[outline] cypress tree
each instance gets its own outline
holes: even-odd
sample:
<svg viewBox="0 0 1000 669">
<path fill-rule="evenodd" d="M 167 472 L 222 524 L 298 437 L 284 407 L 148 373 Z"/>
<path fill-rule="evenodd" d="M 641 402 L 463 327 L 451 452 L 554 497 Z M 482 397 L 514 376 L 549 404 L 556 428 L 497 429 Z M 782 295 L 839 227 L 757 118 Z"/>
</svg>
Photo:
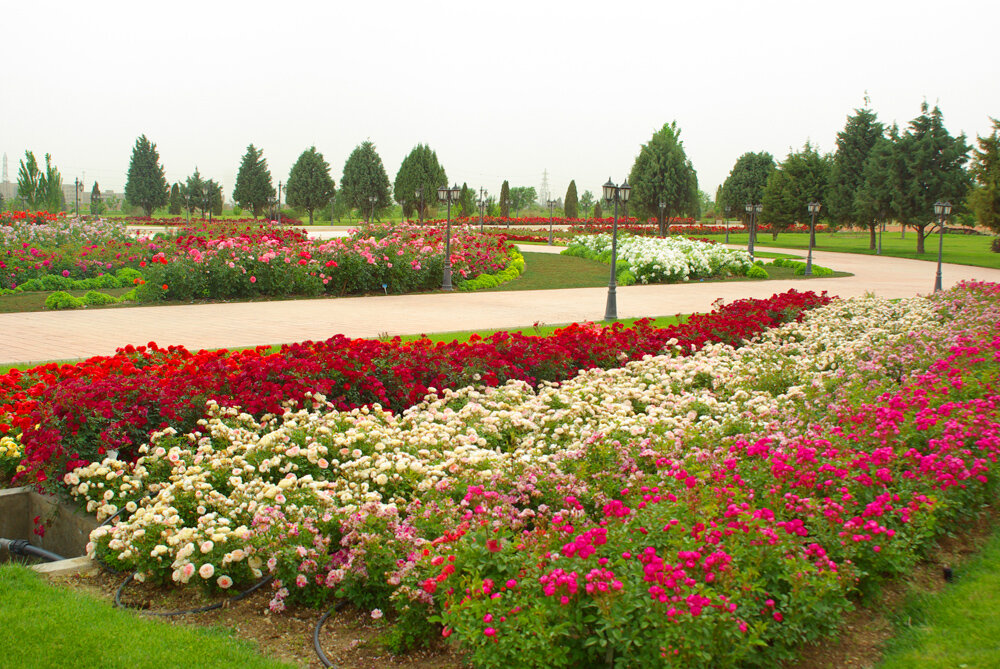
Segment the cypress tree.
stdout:
<svg viewBox="0 0 1000 669">
<path fill-rule="evenodd" d="M 564 216 L 567 218 L 578 218 L 578 201 L 577 188 L 574 180 L 571 180 L 564 201 Z"/>
<path fill-rule="evenodd" d="M 243 158 L 237 177 L 233 195 L 234 201 L 242 208 L 251 210 L 254 218 L 258 217 L 265 209 L 271 199 L 275 197 L 276 192 L 273 186 L 271 175 L 266 162 L 262 155 L 262 150 L 256 148 L 251 144 Z"/>
<path fill-rule="evenodd" d="M 509 218 L 510 214 L 510 207 L 511 203 L 510 198 L 510 189 L 508 180 L 504 180 L 501 187 L 499 199 L 500 213 L 501 217 Z"/>
<path fill-rule="evenodd" d="M 329 173 L 329 166 L 321 154 L 313 146 L 302 153 L 291 169 L 288 180 L 286 201 L 288 205 L 295 207 L 301 207 L 307 210 L 309 215 L 309 225 L 313 225 L 314 211 L 319 208 L 328 206 L 335 193 L 335 184 Z"/>
</svg>

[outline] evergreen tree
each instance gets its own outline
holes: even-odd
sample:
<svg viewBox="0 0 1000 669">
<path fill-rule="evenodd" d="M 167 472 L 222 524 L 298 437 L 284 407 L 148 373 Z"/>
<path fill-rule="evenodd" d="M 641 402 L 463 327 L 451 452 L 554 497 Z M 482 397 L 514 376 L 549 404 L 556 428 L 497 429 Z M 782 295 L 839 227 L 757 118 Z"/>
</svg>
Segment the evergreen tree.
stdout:
<svg viewBox="0 0 1000 669">
<path fill-rule="evenodd" d="M 869 230 L 869 250 L 875 250 L 877 229 L 882 224 L 891 220 L 894 214 L 894 201 L 897 183 L 902 182 L 899 176 L 901 169 L 899 155 L 895 148 L 895 143 L 898 139 L 898 129 L 894 126 L 889 129 L 888 137 L 884 136 L 879 138 L 869 153 L 862 172 L 862 181 L 856 192 L 853 210 L 858 222 Z"/>
<path fill-rule="evenodd" d="M 829 158 L 820 155 L 807 141 L 802 151 L 795 153 L 790 153 L 777 170 L 773 171 L 767 181 L 763 196 L 761 222 L 772 225 L 772 236 L 776 239 L 779 232 L 788 229 L 796 223 L 808 220 L 808 202 L 821 200 L 826 189 L 830 167 Z"/>
<path fill-rule="evenodd" d="M 429 207 L 436 201 L 438 188 L 447 184 L 448 180 L 444 168 L 440 165 L 435 152 L 425 145 L 417 144 L 402 162 L 395 178 L 393 186 L 393 197 L 398 202 L 404 202 L 403 213 L 408 217 L 416 215 L 422 219 L 426 217 Z M 423 211 L 418 211 L 419 204 L 415 195 L 418 188 L 423 188 Z"/>
<path fill-rule="evenodd" d="M 747 204 L 755 204 L 762 203 L 764 190 L 770 175 L 775 169 L 775 163 L 773 157 L 768 152 L 753 153 L 749 152 L 744 154 L 737 160 L 724 183 L 722 189 L 722 205 L 730 207 L 730 212 L 740 218 L 745 225 L 749 226 L 749 215 L 745 209 Z"/>
<path fill-rule="evenodd" d="M 583 210 L 584 217 L 588 216 L 594 203 L 594 197 L 592 192 L 588 190 L 585 190 L 579 199 L 579 205 Z"/>
<path fill-rule="evenodd" d="M 578 218 L 578 205 L 579 205 L 575 180 L 571 180 L 567 190 L 563 205 L 565 218 Z"/>
<path fill-rule="evenodd" d="M 515 211 L 515 218 L 522 208 L 526 208 L 536 201 L 537 197 L 536 191 L 534 187 L 526 187 L 521 186 L 509 188 L 510 201 L 510 205 Z"/>
<path fill-rule="evenodd" d="M 181 185 L 175 182 L 172 186 L 170 192 L 168 204 L 168 213 L 173 216 L 180 215 L 182 210 L 183 202 L 181 194 Z"/>
<path fill-rule="evenodd" d="M 223 208 L 224 202 L 222 185 L 210 179 L 205 182 L 204 189 L 204 194 L 202 203 L 203 217 L 207 214 L 210 220 L 212 215 L 221 215 Z"/>
<path fill-rule="evenodd" d="M 196 166 L 195 172 L 188 177 L 184 185 L 181 189 L 181 197 L 185 208 L 189 215 L 197 209 L 204 209 L 205 191 L 206 182 L 202 179 L 199 171 Z"/>
<path fill-rule="evenodd" d="M 251 144 L 243 158 L 237 177 L 232 199 L 241 207 L 252 211 L 252 216 L 256 218 L 264 212 L 270 200 L 275 197 L 276 192 L 272 182 L 272 178 L 266 162 L 262 155 L 262 150 L 257 149 Z"/>
<path fill-rule="evenodd" d="M 316 209 L 328 206 L 335 193 L 335 184 L 329 173 L 329 166 L 322 155 L 313 146 L 302 153 L 291 169 L 286 187 L 286 201 L 288 205 L 295 207 L 301 207 L 307 210 L 309 215 L 309 225 L 313 224 L 314 213 Z"/>
<path fill-rule="evenodd" d="M 993 133 L 986 137 L 977 137 L 978 149 L 974 149 L 971 170 L 977 186 L 969 197 L 969 205 L 976 217 L 977 223 L 1000 235 L 1000 120 L 992 119 Z"/>
<path fill-rule="evenodd" d="M 389 180 L 380 157 L 371 141 L 366 141 L 355 148 L 345 163 L 341 185 L 341 195 L 349 206 L 363 212 L 368 211 L 372 208 L 370 197 L 374 196 L 376 200 L 374 210 L 376 216 L 391 205 Z M 425 206 L 436 198 L 436 187 L 431 191 L 425 187 L 424 196 Z M 397 194 L 399 199 L 409 200 L 401 189 Z"/>
<path fill-rule="evenodd" d="M 603 210 L 601 205 L 600 200 L 597 200 L 594 205 L 594 218 L 599 219 L 603 218 Z"/>
<path fill-rule="evenodd" d="M 99 216 L 103 213 L 103 209 L 101 196 L 101 192 L 99 188 L 98 182 L 95 181 L 91 192 L 90 213 L 95 216 Z"/>
<path fill-rule="evenodd" d="M 917 230 L 917 254 L 924 254 L 925 229 L 937 220 L 933 210 L 934 203 L 938 201 L 950 201 L 954 207 L 953 212 L 961 211 L 970 185 L 969 175 L 964 168 L 970 148 L 963 133 L 953 138 L 944 127 L 942 114 L 937 105 L 930 111 L 926 102 L 921 105 L 921 115 L 911 121 L 907 130 L 895 145 L 899 152 L 902 170 L 902 182 L 897 184 L 895 201 L 895 214 L 900 222 Z"/>
<path fill-rule="evenodd" d="M 629 205 L 638 217 L 658 216 L 660 236 L 667 234 L 668 227 L 667 223 L 671 218 L 683 214 L 697 215 L 699 205 L 696 173 L 687 157 L 679 137 L 680 131 L 675 121 L 654 133 L 650 141 L 642 146 L 629 175 L 629 180 L 632 190 Z M 660 219 L 660 202 L 666 205 Z"/>
<path fill-rule="evenodd" d="M 510 217 L 511 200 L 510 195 L 510 189 L 508 180 L 504 180 L 501 187 L 499 199 L 500 212 L 500 216 L 506 218 Z"/>
<path fill-rule="evenodd" d="M 168 204 L 168 187 L 165 177 L 163 168 L 159 163 L 159 156 L 155 146 L 143 134 L 136 141 L 130 161 L 125 188 L 125 198 L 128 203 L 143 209 L 146 216 L 151 216 L 154 208 Z"/>
<path fill-rule="evenodd" d="M 837 136 L 837 149 L 832 162 L 828 187 L 825 195 L 824 212 L 828 218 L 837 224 L 854 226 L 865 225 L 866 221 L 860 218 L 856 208 L 858 190 L 863 186 L 865 162 L 877 141 L 883 136 L 884 128 L 870 109 L 855 109 L 855 116 L 848 117 L 845 127 Z"/>
<path fill-rule="evenodd" d="M 17 195 L 22 201 L 27 210 L 37 210 L 44 197 L 44 175 L 40 170 L 32 151 L 26 151 L 24 160 L 20 161 L 19 166 L 17 188 Z"/>
<path fill-rule="evenodd" d="M 473 192 L 468 188 L 466 183 L 463 183 L 460 193 L 459 202 L 460 211 L 459 216 L 471 217 L 476 214 L 476 207 L 474 203 L 474 199 Z"/>
</svg>

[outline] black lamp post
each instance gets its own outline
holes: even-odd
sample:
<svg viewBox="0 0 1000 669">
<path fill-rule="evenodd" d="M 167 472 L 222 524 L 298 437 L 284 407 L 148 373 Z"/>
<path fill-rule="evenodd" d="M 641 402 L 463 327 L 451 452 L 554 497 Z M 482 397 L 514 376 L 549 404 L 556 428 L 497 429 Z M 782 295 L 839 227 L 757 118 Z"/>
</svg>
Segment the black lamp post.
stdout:
<svg viewBox="0 0 1000 669">
<path fill-rule="evenodd" d="M 369 224 L 373 223 L 374 217 L 375 207 L 378 200 L 377 196 L 371 195 L 368 199 L 370 203 L 371 207 L 371 211 L 369 219 Z"/>
<path fill-rule="evenodd" d="M 480 232 L 483 233 L 484 231 L 484 217 L 486 201 L 484 194 L 481 191 L 481 196 L 478 202 L 479 211 L 480 227 Z"/>
<path fill-rule="evenodd" d="M 281 204 L 282 182 L 279 181 L 277 194 L 276 207 L 276 213 L 277 223 L 280 224 L 281 222 L 281 215 L 280 210 Z"/>
<path fill-rule="evenodd" d="M 401 212 L 401 224 L 405 224 L 405 209 L 406 201 L 404 200 L 400 200 Z"/>
<path fill-rule="evenodd" d="M 418 211 L 418 223 L 422 225 L 422 220 L 424 201 L 424 191 L 423 187 L 418 187 L 415 191 L 415 197 L 417 205 Z"/>
<path fill-rule="evenodd" d="M 666 206 L 666 204 L 662 199 L 659 203 L 659 233 L 661 237 L 664 237 L 666 233 L 666 227 L 664 219 L 664 213 Z"/>
<path fill-rule="evenodd" d="M 446 241 L 442 285 L 442 290 L 449 291 L 453 289 L 451 280 L 452 268 L 450 254 L 450 214 L 451 202 L 459 200 L 461 191 L 457 184 L 450 189 L 445 185 L 438 188 L 437 192 L 439 201 L 447 203 L 446 234 Z"/>
<path fill-rule="evenodd" d="M 726 233 L 725 243 L 729 244 L 729 232 L 728 218 L 731 211 L 731 206 L 725 206 L 724 209 L 725 219 L 724 217 L 725 229 L 725 235 Z"/>
<path fill-rule="evenodd" d="M 628 184 L 626 179 L 621 186 L 617 186 L 609 179 L 603 187 L 603 195 L 608 204 L 614 202 L 614 214 L 612 234 L 612 252 L 608 295 L 604 320 L 617 320 L 616 285 L 617 241 L 618 207 L 619 202 L 627 205 L 631 189 Z"/>
<path fill-rule="evenodd" d="M 548 245 L 553 245 L 553 211 L 556 201 L 554 200 L 548 200 L 547 202 L 549 209 L 550 213 L 549 220 L 549 226 Z"/>
<path fill-rule="evenodd" d="M 812 276 L 812 256 L 814 244 L 815 219 L 821 208 L 821 204 L 817 201 L 808 202 L 807 208 L 811 216 L 810 229 L 810 237 L 808 247 L 807 263 L 804 272 L 804 276 Z"/>
<path fill-rule="evenodd" d="M 939 246 L 936 277 L 934 292 L 938 292 L 942 291 L 942 267 L 943 237 L 945 224 L 945 220 L 950 214 L 952 206 L 950 202 L 944 201 L 937 201 L 934 205 L 934 213 L 939 217 Z"/>
<path fill-rule="evenodd" d="M 748 248 L 748 252 L 752 260 L 754 259 L 754 227 L 756 207 L 753 203 L 748 203 L 744 206 L 749 216 L 748 227 L 749 231 Z"/>
</svg>

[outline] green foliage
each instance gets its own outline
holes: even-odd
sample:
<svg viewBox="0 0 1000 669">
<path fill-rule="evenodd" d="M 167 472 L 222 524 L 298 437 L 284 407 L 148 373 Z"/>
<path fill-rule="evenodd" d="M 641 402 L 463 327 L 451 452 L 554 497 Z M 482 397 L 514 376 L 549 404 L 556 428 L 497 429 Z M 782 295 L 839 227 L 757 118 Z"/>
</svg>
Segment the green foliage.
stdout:
<svg viewBox="0 0 1000 669">
<path fill-rule="evenodd" d="M 528 207 L 537 200 L 537 194 L 534 187 L 517 186 L 510 188 L 510 207 L 514 209 L 516 215 L 520 210 Z"/>
<path fill-rule="evenodd" d="M 594 197 L 592 192 L 586 189 L 579 198 L 578 206 L 582 208 L 584 217 L 586 217 L 595 203 Z"/>
<path fill-rule="evenodd" d="M 508 180 L 504 180 L 501 187 L 499 199 L 500 213 L 501 217 L 509 218 L 511 205 L 510 193 L 510 189 Z"/>
<path fill-rule="evenodd" d="M 675 121 L 654 133 L 650 141 L 641 148 L 629 175 L 629 179 L 632 190 L 629 205 L 638 217 L 660 216 L 660 203 L 664 203 L 663 214 L 665 220 L 660 219 L 660 233 L 665 234 L 668 227 L 666 223 L 671 218 L 682 214 L 697 215 L 699 204 L 696 172 L 686 155 L 679 137 L 680 131 Z"/>
<path fill-rule="evenodd" d="M 51 154 L 45 154 L 45 172 L 39 187 L 40 194 L 42 199 L 41 204 L 47 211 L 56 212 L 65 209 L 64 193 L 62 187 L 62 178 L 58 170 L 51 162 Z"/>
<path fill-rule="evenodd" d="M 41 185 L 44 176 L 39 169 L 37 161 L 32 151 L 26 151 L 24 160 L 20 161 L 19 166 L 17 188 L 17 194 L 27 209 L 34 210 L 39 209 L 39 204 L 42 200 Z"/>
<path fill-rule="evenodd" d="M 79 308 L 85 305 L 83 301 L 63 291 L 55 291 L 46 298 L 45 305 L 46 309 L 59 310 Z"/>
<path fill-rule="evenodd" d="M 374 214 L 377 216 L 391 205 L 389 180 L 380 157 L 371 141 L 366 141 L 355 148 L 345 163 L 341 185 L 341 195 L 349 206 L 365 213 L 372 209 L 369 197 L 375 196 Z M 424 201 L 425 205 L 436 198 L 436 192 L 428 192 L 425 187 Z M 400 197 L 406 197 L 400 192 Z"/>
<path fill-rule="evenodd" d="M 759 265 L 756 264 L 747 271 L 746 276 L 752 279 L 768 279 L 769 275 L 765 269 Z"/>
<path fill-rule="evenodd" d="M 439 187 L 447 185 L 447 176 L 434 151 L 429 146 L 417 144 L 402 162 L 395 178 L 393 189 L 393 196 L 396 201 L 403 203 L 403 212 L 405 216 L 418 215 L 421 219 L 427 216 L 429 208 L 436 200 L 436 192 Z M 415 196 L 418 188 L 423 188 L 422 210 L 418 211 L 420 204 Z"/>
<path fill-rule="evenodd" d="M 88 306 L 103 306 L 109 304 L 113 304 L 118 302 L 118 300 L 112 296 L 107 294 L 91 290 L 86 293 L 82 299 L 83 303 Z"/>
<path fill-rule="evenodd" d="M 199 171 L 196 166 L 195 172 L 187 178 L 186 182 L 181 189 L 181 196 L 187 211 L 192 212 L 196 209 L 201 208 L 203 204 L 206 182 L 202 179 Z"/>
<path fill-rule="evenodd" d="M 603 210 L 600 201 L 596 201 L 594 205 L 594 218 L 598 219 L 603 218 Z"/>
<path fill-rule="evenodd" d="M 749 214 L 744 210 L 747 203 L 759 203 L 763 201 L 764 190 L 770 175 L 776 168 L 773 157 L 768 152 L 753 153 L 747 152 L 739 158 L 730 172 L 722 187 L 722 206 L 730 208 L 730 213 L 739 217 L 747 225 L 749 221 Z"/>
<path fill-rule="evenodd" d="M 473 193 L 468 187 L 466 183 L 463 183 L 458 203 L 460 208 L 460 216 L 471 217 L 475 215 L 477 210 L 474 202 Z"/>
<path fill-rule="evenodd" d="M 977 137 L 978 149 L 973 149 L 973 158 L 970 170 L 977 186 L 969 196 L 969 206 L 975 215 L 978 224 L 1000 234 L 1000 120 L 992 119 L 993 133 L 986 137 Z"/>
<path fill-rule="evenodd" d="M 507 267 L 494 274 L 482 274 L 472 279 L 458 282 L 455 288 L 460 291 L 473 291 L 494 288 L 517 278 L 525 271 L 525 262 L 523 257 L 517 250 L 512 250 L 510 256 L 511 260 Z"/>
<path fill-rule="evenodd" d="M 102 214 L 104 210 L 104 208 L 101 197 L 101 193 L 99 187 L 98 182 L 95 181 L 91 191 L 90 212 L 93 216 L 98 216 Z"/>
<path fill-rule="evenodd" d="M 781 267 L 793 269 L 795 275 L 803 276 L 805 272 L 806 263 L 788 258 L 778 258 L 773 260 L 771 264 L 775 267 Z M 812 275 L 818 277 L 832 276 L 834 273 L 833 269 L 812 264 Z"/>
<path fill-rule="evenodd" d="M 292 168 L 286 186 L 286 201 L 288 205 L 305 209 L 309 214 L 309 224 L 312 225 L 314 211 L 318 208 L 328 206 L 335 193 L 335 186 L 329 172 L 329 165 L 313 145 L 301 154 Z"/>
<path fill-rule="evenodd" d="M 858 193 L 862 189 L 865 178 L 864 171 L 867 160 L 877 143 L 884 136 L 884 128 L 870 109 L 855 109 L 855 116 L 848 117 L 845 128 L 837 134 L 837 149 L 832 162 L 824 203 L 827 216 L 836 224 L 856 226 L 869 223 L 872 219 L 863 217 L 858 207 Z"/>
<path fill-rule="evenodd" d="M 136 141 L 131 158 L 125 188 L 125 197 L 127 202 L 132 205 L 143 209 L 146 216 L 151 216 L 153 209 L 168 204 L 168 187 L 164 173 L 164 169 L 159 163 L 159 156 L 155 146 L 143 134 Z"/>
<path fill-rule="evenodd" d="M 255 219 L 262 214 L 270 201 L 275 197 L 276 192 L 273 186 L 271 175 L 261 150 L 250 144 L 242 160 L 236 180 L 236 184 L 233 193 L 233 199 L 241 207 L 252 211 Z"/>
<path fill-rule="evenodd" d="M 181 194 L 181 187 L 179 183 L 174 183 L 171 188 L 169 197 L 168 212 L 171 215 L 176 216 L 181 214 L 182 210 L 183 200 Z"/>
<path fill-rule="evenodd" d="M 820 200 L 826 190 L 830 166 L 829 158 L 821 155 L 807 142 L 801 152 L 790 153 L 778 168 L 770 174 L 763 194 L 761 222 L 771 224 L 775 238 L 780 230 L 784 230 L 801 221 L 807 221 L 809 216 L 807 206 L 810 201 Z"/>
<path fill-rule="evenodd" d="M 951 201 L 954 214 L 961 209 L 970 185 L 970 177 L 964 168 L 971 147 L 966 143 L 964 133 L 953 138 L 944 127 L 942 114 L 937 105 L 930 111 L 926 102 L 921 105 L 921 115 L 911 121 L 907 130 L 894 145 L 900 170 L 895 176 L 894 214 L 899 221 L 917 229 L 917 253 L 923 253 L 925 227 L 936 220 L 933 208 L 935 202 L 941 200 Z"/>
<path fill-rule="evenodd" d="M 578 218 L 578 206 L 579 204 L 575 180 L 571 180 L 567 190 L 563 205 L 564 211 L 564 216 L 567 218 Z"/>
</svg>

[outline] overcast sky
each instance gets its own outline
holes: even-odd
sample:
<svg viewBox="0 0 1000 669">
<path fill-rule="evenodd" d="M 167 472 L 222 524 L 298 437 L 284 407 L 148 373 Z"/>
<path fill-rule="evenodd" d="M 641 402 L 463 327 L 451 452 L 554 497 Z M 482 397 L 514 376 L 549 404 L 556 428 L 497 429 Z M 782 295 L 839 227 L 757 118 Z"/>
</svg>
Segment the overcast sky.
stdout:
<svg viewBox="0 0 1000 669">
<path fill-rule="evenodd" d="M 51 154 L 66 183 L 84 177 L 87 185 L 122 190 L 134 141 L 142 133 L 157 145 L 168 181 L 181 181 L 195 170 L 222 183 L 229 200 L 241 157 L 250 143 L 262 148 L 275 181 L 284 180 L 298 155 L 312 144 L 326 157 L 337 185 L 350 150 L 367 138 L 374 142 L 392 181 L 404 156 L 419 142 L 434 148 L 450 179 L 497 195 L 501 182 L 540 188 L 545 169 L 553 196 L 563 197 L 570 180 L 596 193 L 609 176 L 617 183 L 627 174 L 641 146 L 663 124 L 676 120 L 702 189 L 713 195 L 740 154 L 768 150 L 779 160 L 808 140 L 825 152 L 834 150 L 836 134 L 867 94 L 881 121 L 904 124 L 919 114 L 921 101 L 939 105 L 951 133 L 989 134 L 991 116 L 1000 118 L 1000 58 L 995 37 L 1000 4 L 989 1 L 796 1 L 586 2 L 383 2 L 135 2 L 9 2 L 3 12 L 3 68 L 0 75 L 0 152 L 6 153 L 11 182 L 25 150 Z"/>
</svg>

